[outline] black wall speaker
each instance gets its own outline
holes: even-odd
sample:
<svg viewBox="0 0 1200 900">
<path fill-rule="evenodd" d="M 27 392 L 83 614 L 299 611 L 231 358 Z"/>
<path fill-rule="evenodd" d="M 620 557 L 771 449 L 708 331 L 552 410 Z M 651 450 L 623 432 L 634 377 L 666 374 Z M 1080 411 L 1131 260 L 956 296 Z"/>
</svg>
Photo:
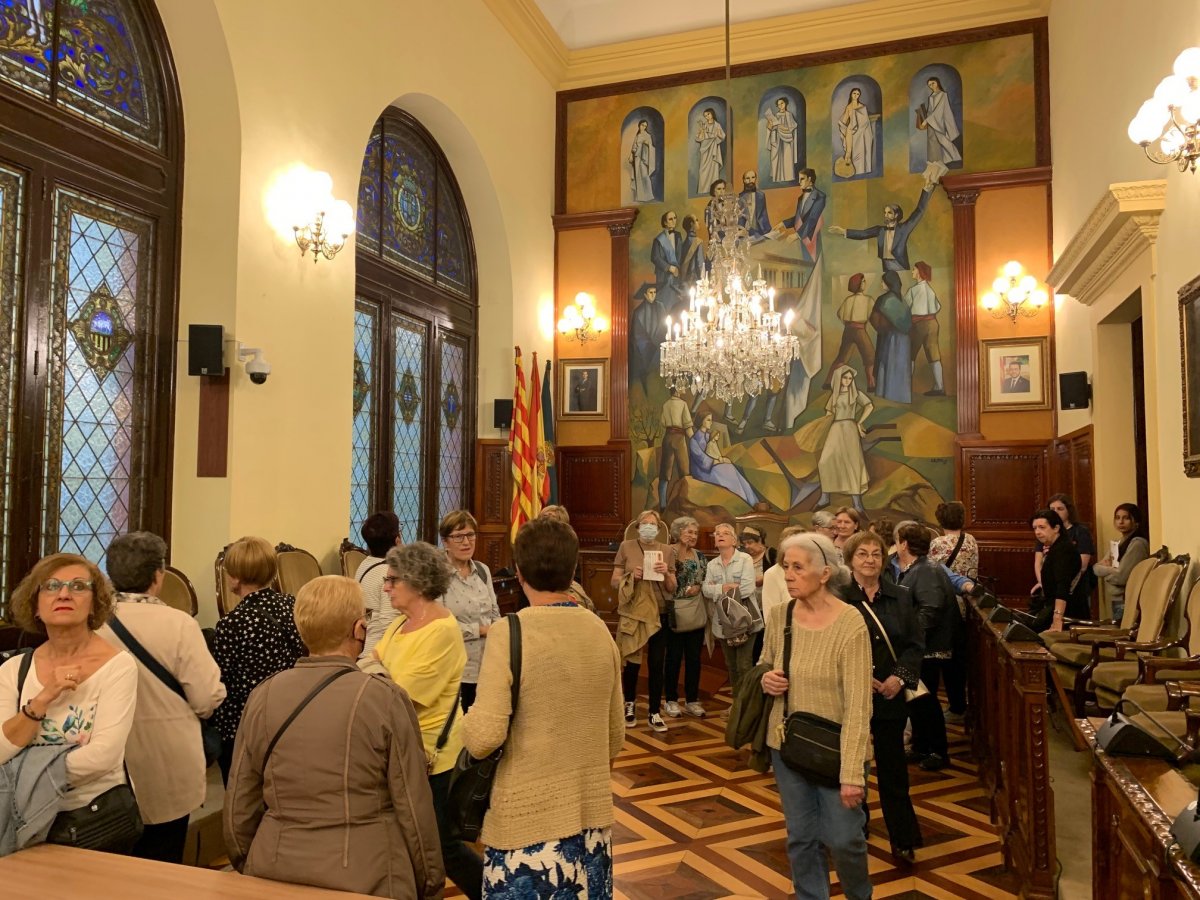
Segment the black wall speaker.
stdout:
<svg viewBox="0 0 1200 900">
<path fill-rule="evenodd" d="M 224 374 L 224 330 L 222 325 L 211 325 L 189 324 L 188 374 L 198 376 L 218 376 Z"/>
<path fill-rule="evenodd" d="M 506 430 L 511 427 L 511 423 L 513 411 L 513 399 L 508 399 L 499 398 L 494 400 L 494 405 L 493 428 Z"/>
<path fill-rule="evenodd" d="M 1085 409 L 1089 406 L 1091 397 L 1091 389 L 1086 372 L 1069 372 L 1059 374 L 1060 408 L 1064 410 Z"/>
</svg>

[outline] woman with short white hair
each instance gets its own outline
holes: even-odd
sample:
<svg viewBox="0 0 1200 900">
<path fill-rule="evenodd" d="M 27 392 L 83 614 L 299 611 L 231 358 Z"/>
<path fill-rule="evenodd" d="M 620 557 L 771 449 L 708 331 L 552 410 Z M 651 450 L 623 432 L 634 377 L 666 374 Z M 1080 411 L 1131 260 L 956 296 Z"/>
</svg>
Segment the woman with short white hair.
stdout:
<svg viewBox="0 0 1200 900">
<path fill-rule="evenodd" d="M 737 549 L 738 538 L 732 524 L 720 523 L 714 527 L 713 538 L 719 554 L 708 562 L 702 592 L 712 603 L 709 616 L 713 636 L 721 641 L 728 671 L 730 687 L 735 696 L 741 677 L 753 667 L 753 635 L 763 629 L 762 615 L 755 598 L 755 566 L 749 555 Z M 725 611 L 736 604 L 746 609 L 750 616 L 745 628 L 735 633 L 731 633 L 731 618 Z M 728 603 L 723 599 L 727 595 L 731 599 Z"/>
<path fill-rule="evenodd" d="M 845 587 L 850 574 L 837 560 L 831 541 L 823 535 L 803 534 L 790 536 L 782 542 L 779 565 L 784 570 L 790 601 L 773 609 L 760 663 L 771 666 L 760 682 L 765 695 L 779 699 L 772 705 L 766 738 L 785 816 L 789 862 L 797 898 L 824 900 L 829 897 L 829 873 L 823 846 L 829 849 L 845 896 L 854 900 L 872 896 L 864 832 L 865 767 L 869 757 L 872 657 L 868 630 L 860 613 L 834 595 L 830 586 Z M 781 727 L 788 716 L 800 711 L 840 725 L 840 770 L 836 783 L 823 783 L 814 773 L 789 766 L 781 752 Z M 784 659 L 785 638 L 790 635 L 790 658 Z"/>
</svg>

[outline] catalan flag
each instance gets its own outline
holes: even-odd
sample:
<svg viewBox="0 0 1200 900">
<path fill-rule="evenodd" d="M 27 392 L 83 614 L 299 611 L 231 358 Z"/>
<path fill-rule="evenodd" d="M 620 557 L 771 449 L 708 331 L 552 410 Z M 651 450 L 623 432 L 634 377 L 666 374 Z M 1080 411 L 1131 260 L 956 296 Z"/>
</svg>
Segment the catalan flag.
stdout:
<svg viewBox="0 0 1200 900">
<path fill-rule="evenodd" d="M 515 380 L 512 417 L 509 445 L 514 492 L 511 510 L 511 524 L 510 539 L 514 541 L 519 528 L 536 514 L 534 510 L 535 482 L 534 470 L 536 465 L 535 452 L 531 442 L 526 396 L 526 386 L 521 364 L 521 352 L 519 346 L 515 348 Z"/>
</svg>

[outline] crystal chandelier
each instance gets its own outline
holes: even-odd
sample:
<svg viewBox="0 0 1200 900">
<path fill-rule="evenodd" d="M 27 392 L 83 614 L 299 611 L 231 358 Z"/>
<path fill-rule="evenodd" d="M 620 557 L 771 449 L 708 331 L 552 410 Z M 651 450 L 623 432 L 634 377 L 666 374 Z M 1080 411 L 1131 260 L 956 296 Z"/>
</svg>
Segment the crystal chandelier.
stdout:
<svg viewBox="0 0 1200 900">
<path fill-rule="evenodd" d="M 708 211 L 709 235 L 706 254 L 712 266 L 689 292 L 689 307 L 675 323 L 667 316 L 667 339 L 660 347 L 661 375 L 670 387 L 732 403 L 743 397 L 780 389 L 787 379 L 790 363 L 799 357 L 799 341 L 789 330 L 794 314 L 790 309 L 785 316 L 775 310 L 775 290 L 763 280 L 760 267 L 757 278 L 749 278 L 749 235 L 744 224 L 745 214 L 740 198 L 732 193 L 714 197 Z"/>
</svg>

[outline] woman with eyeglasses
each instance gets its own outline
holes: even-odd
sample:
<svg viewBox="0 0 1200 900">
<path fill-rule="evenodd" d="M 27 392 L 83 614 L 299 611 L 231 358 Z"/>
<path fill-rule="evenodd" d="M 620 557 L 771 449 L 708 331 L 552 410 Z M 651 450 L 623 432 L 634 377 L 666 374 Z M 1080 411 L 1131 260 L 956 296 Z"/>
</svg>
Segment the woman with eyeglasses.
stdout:
<svg viewBox="0 0 1200 900">
<path fill-rule="evenodd" d="M 22 685 L 20 672 L 24 655 L 17 655 L 0 667 L 0 765 L 31 747 L 73 747 L 66 755 L 65 770 L 70 789 L 59 801 L 58 825 L 69 812 L 88 806 L 99 796 L 126 783 L 124 768 L 125 745 L 133 723 L 137 690 L 137 666 L 132 656 L 117 649 L 95 633 L 111 614 L 115 595 L 97 566 L 78 555 L 59 553 L 40 560 L 13 593 L 9 614 L 25 631 L 46 636 L 46 642 L 34 650 Z M 52 824 L 48 841 L 69 843 L 69 835 L 60 834 Z M 102 848 L 127 854 L 134 844 Z"/>
<path fill-rule="evenodd" d="M 475 700 L 480 667 L 489 627 L 501 618 L 490 572 L 486 564 L 473 559 L 477 536 L 477 522 L 467 510 L 456 510 L 444 515 L 439 526 L 439 534 L 453 573 L 447 590 L 439 601 L 455 616 L 468 654 L 462 677 L 461 691 L 463 712 L 469 711 Z"/>
</svg>

